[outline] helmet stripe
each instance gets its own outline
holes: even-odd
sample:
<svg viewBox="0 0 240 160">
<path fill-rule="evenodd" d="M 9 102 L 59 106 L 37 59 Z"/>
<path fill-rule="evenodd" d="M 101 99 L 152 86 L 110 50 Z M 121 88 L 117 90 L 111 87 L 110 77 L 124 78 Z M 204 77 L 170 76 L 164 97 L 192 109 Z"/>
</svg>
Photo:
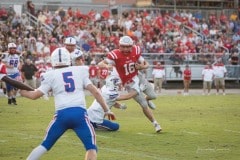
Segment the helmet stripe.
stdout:
<svg viewBox="0 0 240 160">
<path fill-rule="evenodd" d="M 59 49 L 59 54 L 58 52 L 59 56 L 59 62 L 62 62 L 61 53 L 61 49 Z"/>
</svg>

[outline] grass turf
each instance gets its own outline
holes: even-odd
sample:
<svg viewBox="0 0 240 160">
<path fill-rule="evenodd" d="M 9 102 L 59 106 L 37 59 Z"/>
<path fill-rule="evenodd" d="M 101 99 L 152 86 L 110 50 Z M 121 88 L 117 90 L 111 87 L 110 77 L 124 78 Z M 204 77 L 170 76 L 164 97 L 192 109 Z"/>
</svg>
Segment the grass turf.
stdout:
<svg viewBox="0 0 240 160">
<path fill-rule="evenodd" d="M 209 96 L 177 96 L 161 96 L 153 102 L 157 105 L 157 109 L 153 111 L 156 118 L 162 126 L 163 130 L 160 134 L 156 134 L 152 125 L 145 117 L 137 103 L 133 100 L 129 100 L 124 102 L 128 106 L 127 110 L 122 110 L 112 109 L 117 116 L 117 120 L 120 124 L 120 130 L 116 132 L 97 131 L 98 157 L 99 160 L 191 160 L 237 160 L 240 156 L 239 149 L 240 151 L 240 102 L 239 95 L 235 95 L 217 96 L 213 95 Z M 35 146 L 40 144 L 44 137 L 45 131 L 54 113 L 53 100 L 52 96 L 49 101 L 39 99 L 34 101 L 19 97 L 17 106 L 8 106 L 6 98 L 0 97 L 0 159 L 7 160 L 16 160 L 25 159 Z M 43 156 L 41 160 L 64 160 L 66 159 L 75 160 L 84 158 L 85 151 L 82 144 L 73 132 L 69 130 L 63 135 L 49 152 Z M 87 95 L 87 105 L 89 106 L 93 100 L 93 97 Z"/>
</svg>

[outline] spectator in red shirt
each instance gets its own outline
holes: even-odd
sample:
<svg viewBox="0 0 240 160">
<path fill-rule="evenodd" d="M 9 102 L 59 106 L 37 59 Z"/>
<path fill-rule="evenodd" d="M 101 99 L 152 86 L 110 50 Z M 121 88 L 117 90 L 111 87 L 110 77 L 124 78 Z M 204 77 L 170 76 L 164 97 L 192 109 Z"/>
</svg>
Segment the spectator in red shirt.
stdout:
<svg viewBox="0 0 240 160">
<path fill-rule="evenodd" d="M 7 11 L 3 6 L 0 10 L 0 20 L 3 20 L 4 21 L 8 19 L 8 15 Z"/>
<path fill-rule="evenodd" d="M 184 70 L 183 73 L 183 77 L 184 91 L 183 95 L 186 96 L 184 95 L 189 95 L 189 89 L 191 82 L 191 71 L 189 67 L 189 65 L 186 65 Z"/>
</svg>

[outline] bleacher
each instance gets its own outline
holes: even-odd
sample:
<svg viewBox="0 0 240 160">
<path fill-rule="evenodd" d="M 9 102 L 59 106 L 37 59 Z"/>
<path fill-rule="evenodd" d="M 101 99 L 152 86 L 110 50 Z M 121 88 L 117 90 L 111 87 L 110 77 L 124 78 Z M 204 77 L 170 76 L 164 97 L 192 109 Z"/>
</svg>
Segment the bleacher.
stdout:
<svg viewBox="0 0 240 160">
<path fill-rule="evenodd" d="M 176 5 L 169 1 L 164 4 L 159 4 L 155 3 L 154 6 L 146 7 L 139 7 L 122 5 L 117 7 L 118 13 L 118 18 L 120 18 L 123 12 L 127 11 L 131 12 L 134 11 L 138 13 L 145 11 L 150 13 L 151 11 L 155 12 L 159 12 L 166 13 L 167 11 L 174 12 L 178 9 L 182 9 L 187 8 L 189 12 L 196 13 L 202 8 L 201 12 L 204 17 L 209 17 L 210 11 L 214 11 L 218 17 L 220 15 L 223 8 L 228 18 L 232 12 L 236 11 L 236 4 L 238 4 L 238 1 L 234 0 L 231 1 L 231 5 L 235 6 L 230 8 L 226 5 L 226 1 L 222 0 L 216 1 L 210 1 L 204 0 L 206 1 L 192 0 L 193 1 L 187 0 L 183 0 L 181 1 L 177 1 Z M 53 12 L 61 6 L 66 10 L 69 6 L 73 6 L 73 9 L 80 8 L 82 13 L 86 13 L 92 8 L 98 12 L 100 12 L 106 8 L 111 10 L 107 4 L 95 4 L 97 5 L 90 4 L 86 1 L 82 1 L 81 4 L 79 2 L 72 0 L 67 2 L 63 1 L 54 2 L 50 0 L 46 2 L 47 1 L 32 1 L 35 3 L 37 10 L 47 6 Z M 205 65 L 203 63 L 199 63 L 198 59 L 194 59 L 192 60 L 184 60 L 180 67 L 182 71 L 186 64 L 189 64 L 192 71 L 192 81 L 202 81 L 201 72 Z M 165 62 L 166 80 L 169 81 L 174 81 L 178 82 L 183 80 L 181 76 L 176 76 L 173 70 L 174 64 L 168 57 L 173 53 L 163 53 L 163 59 L 160 60 Z M 166 23 L 170 23 L 174 25 L 178 24 L 181 25 L 183 31 L 186 33 L 192 32 L 198 36 L 203 41 L 210 41 L 214 43 L 213 39 L 204 37 L 203 34 L 197 31 L 178 21 L 170 16 L 166 16 Z M 147 76 L 150 81 L 152 81 L 151 73 L 153 65 L 156 60 L 151 57 L 152 53 L 144 52 L 143 54 L 147 61 L 151 64 L 151 68 L 147 72 Z M 29 18 L 34 24 L 38 24 L 37 18 L 32 16 L 26 9 L 24 2 L 17 1 L 16 4 L 23 4 L 23 12 L 27 14 Z M 235 81 L 239 81 L 239 75 L 234 77 L 232 76 L 230 71 L 232 67 L 229 63 L 226 63 L 227 68 L 229 69 L 229 73 L 226 78 L 230 81 L 234 80 Z M 0 6 L 6 6 L 13 2 L 5 1 L 4 0 L 0 2 Z M 51 32 L 52 28 L 45 24 L 40 24 L 49 32 Z M 229 54 L 229 50 L 224 46 L 220 46 L 225 52 Z M 166 8 L 159 8 L 164 6 Z M 205 7 L 207 6 L 213 6 L 211 7 Z"/>
</svg>

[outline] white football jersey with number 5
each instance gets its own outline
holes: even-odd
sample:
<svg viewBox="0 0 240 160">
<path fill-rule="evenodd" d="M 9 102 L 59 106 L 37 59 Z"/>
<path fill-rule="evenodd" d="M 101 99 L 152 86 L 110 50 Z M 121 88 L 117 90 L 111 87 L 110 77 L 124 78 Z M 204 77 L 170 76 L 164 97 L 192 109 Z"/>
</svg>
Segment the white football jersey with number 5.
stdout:
<svg viewBox="0 0 240 160">
<path fill-rule="evenodd" d="M 55 110 L 59 110 L 64 109 L 70 107 L 82 107 L 86 109 L 86 105 L 84 93 L 84 90 L 87 85 L 92 84 L 92 83 L 89 78 L 88 69 L 88 67 L 84 66 L 72 66 L 68 67 L 55 69 L 44 74 L 43 73 L 41 85 L 38 89 L 45 94 L 47 94 L 51 89 L 55 98 Z"/>
</svg>

